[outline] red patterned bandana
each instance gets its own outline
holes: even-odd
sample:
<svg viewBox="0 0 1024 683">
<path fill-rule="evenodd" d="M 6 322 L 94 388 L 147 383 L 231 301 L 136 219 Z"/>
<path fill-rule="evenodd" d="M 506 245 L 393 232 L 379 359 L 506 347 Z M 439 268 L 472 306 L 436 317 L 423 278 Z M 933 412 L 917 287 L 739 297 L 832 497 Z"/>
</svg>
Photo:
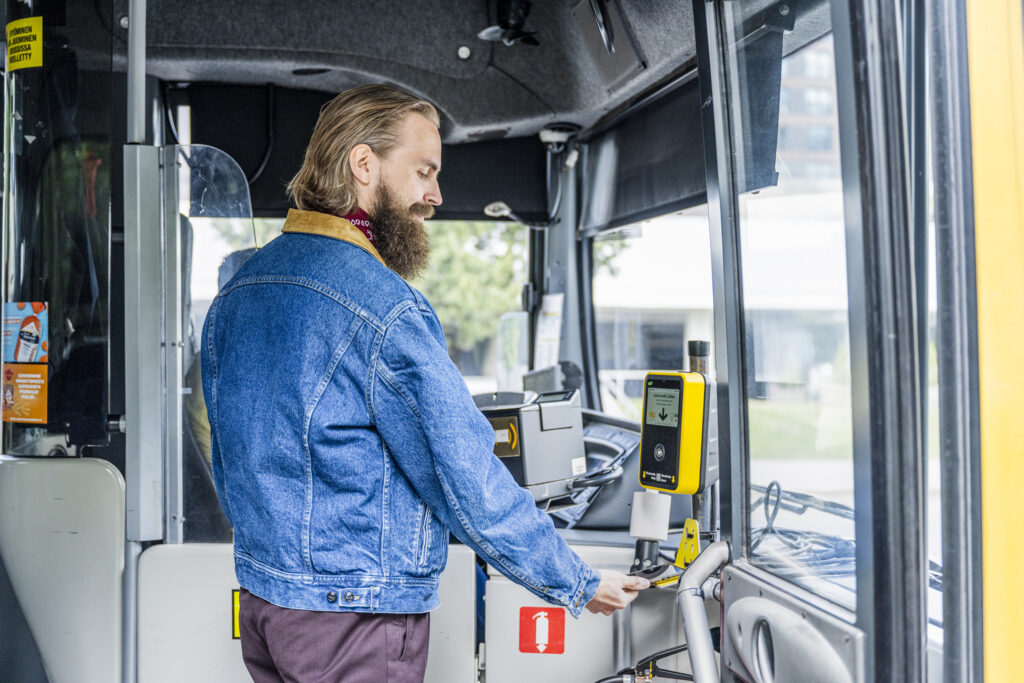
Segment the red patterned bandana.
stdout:
<svg viewBox="0 0 1024 683">
<path fill-rule="evenodd" d="M 363 210 L 357 207 L 355 211 L 343 217 L 357 227 L 366 236 L 370 243 L 376 247 L 376 243 L 369 215 Z"/>
</svg>

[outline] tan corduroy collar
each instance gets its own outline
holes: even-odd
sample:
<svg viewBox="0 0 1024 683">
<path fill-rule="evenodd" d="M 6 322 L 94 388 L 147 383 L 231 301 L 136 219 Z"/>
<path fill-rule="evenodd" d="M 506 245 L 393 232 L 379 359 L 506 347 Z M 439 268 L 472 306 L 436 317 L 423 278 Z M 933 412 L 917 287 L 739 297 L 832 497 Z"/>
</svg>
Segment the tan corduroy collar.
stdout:
<svg viewBox="0 0 1024 683">
<path fill-rule="evenodd" d="M 303 233 L 330 237 L 350 243 L 365 250 L 383 264 L 384 262 L 377 250 L 370 242 L 364 233 L 346 219 L 319 212 L 290 209 L 287 215 L 282 231 L 288 233 Z"/>
</svg>

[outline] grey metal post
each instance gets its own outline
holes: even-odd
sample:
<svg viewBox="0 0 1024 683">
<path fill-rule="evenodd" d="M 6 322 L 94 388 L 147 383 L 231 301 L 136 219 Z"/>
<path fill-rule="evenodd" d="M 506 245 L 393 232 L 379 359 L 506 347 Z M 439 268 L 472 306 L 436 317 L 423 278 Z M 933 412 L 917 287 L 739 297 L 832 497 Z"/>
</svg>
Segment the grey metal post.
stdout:
<svg viewBox="0 0 1024 683">
<path fill-rule="evenodd" d="M 132 144 L 144 144 L 146 140 L 145 59 L 146 51 L 146 0 L 130 0 L 129 11 L 127 84 L 127 143 Z"/>
<path fill-rule="evenodd" d="M 677 602 L 683 623 L 691 666 L 691 670 L 695 683 L 717 683 L 720 679 L 706 614 L 704 596 L 701 587 L 710 576 L 729 560 L 730 556 L 728 543 L 717 542 L 708 546 L 686 569 L 680 578 L 677 596 Z"/>
<path fill-rule="evenodd" d="M 563 309 L 562 331 L 559 360 L 569 360 L 580 368 L 584 367 L 580 311 L 570 302 L 579 301 L 579 288 L 576 227 L 578 220 L 576 213 L 577 177 L 576 173 L 563 173 L 563 195 L 560 209 L 562 220 L 544 230 L 544 269 L 545 277 L 541 294 L 564 294 L 566 304 Z"/>
<path fill-rule="evenodd" d="M 138 594 L 138 564 L 141 551 L 141 543 L 134 541 L 127 541 L 125 545 L 125 561 L 123 579 L 123 630 L 122 669 L 123 683 L 135 683 L 137 679 L 137 671 L 138 661 L 137 652 L 138 606 L 137 600 Z"/>
<path fill-rule="evenodd" d="M 138 564 L 142 550 L 141 541 L 159 539 L 163 535 L 160 386 L 160 343 L 159 278 L 152 277 L 160 267 L 159 239 L 146 239 L 147 233 L 158 236 L 160 214 L 158 149 L 140 146 L 146 142 L 145 60 L 146 0 L 130 0 L 126 117 L 128 144 L 124 148 L 125 354 L 126 514 L 126 537 L 123 594 L 122 674 L 124 683 L 136 683 L 138 674 Z"/>
</svg>

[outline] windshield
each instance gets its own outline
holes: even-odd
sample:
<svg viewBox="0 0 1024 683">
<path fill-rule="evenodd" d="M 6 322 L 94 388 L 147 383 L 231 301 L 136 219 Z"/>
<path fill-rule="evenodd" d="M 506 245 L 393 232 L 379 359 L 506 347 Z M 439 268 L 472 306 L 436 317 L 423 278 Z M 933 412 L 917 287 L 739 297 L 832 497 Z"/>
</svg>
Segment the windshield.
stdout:
<svg viewBox="0 0 1024 683">
<path fill-rule="evenodd" d="M 529 366 L 527 313 L 521 311 L 521 290 L 527 278 L 528 256 L 528 229 L 519 223 L 500 221 L 427 221 L 425 225 L 430 239 L 430 262 L 425 272 L 410 283 L 422 292 L 434 308 L 445 332 L 449 355 L 460 371 L 471 393 L 476 394 L 500 391 L 523 391 L 522 378 Z"/>
<path fill-rule="evenodd" d="M 615 416 L 639 421 L 642 409 L 643 378 L 651 370 L 681 371 L 687 368 L 686 342 L 693 340 L 712 341 L 713 325 L 710 241 L 706 204 L 600 233 L 592 242 L 593 282 L 593 302 L 602 411 Z"/>
</svg>

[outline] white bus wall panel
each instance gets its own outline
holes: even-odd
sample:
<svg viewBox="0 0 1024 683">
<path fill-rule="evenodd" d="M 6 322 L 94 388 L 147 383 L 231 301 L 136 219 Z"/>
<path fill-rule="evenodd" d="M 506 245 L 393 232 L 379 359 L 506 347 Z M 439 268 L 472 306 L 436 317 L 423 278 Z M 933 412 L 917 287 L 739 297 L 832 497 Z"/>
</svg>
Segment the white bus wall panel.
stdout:
<svg viewBox="0 0 1024 683">
<path fill-rule="evenodd" d="M 125 488 L 122 476 L 110 462 L 94 459 L 16 458 L 0 456 L 0 552 L 14 591 L 39 650 L 51 683 L 119 683 L 122 679 L 122 587 L 125 547 Z"/>
<path fill-rule="evenodd" d="M 152 546 L 143 552 L 139 561 L 138 584 L 138 683 L 204 682 L 247 683 L 251 681 L 242 661 L 240 640 L 233 639 L 233 591 L 239 589 L 234 572 L 232 544 L 166 544 Z"/>
<path fill-rule="evenodd" d="M 219 683 L 248 683 L 250 679 L 242 662 L 240 640 L 233 639 L 233 612 L 232 593 L 238 586 L 234 573 L 232 546 L 228 544 L 170 544 L 149 547 L 141 556 L 139 570 L 139 683 L 179 683 L 183 681 Z M 430 650 L 425 681 L 429 683 L 472 683 L 475 679 L 475 560 L 472 551 L 462 545 L 452 545 L 440 585 L 441 606 L 431 613 Z"/>
<path fill-rule="evenodd" d="M 451 544 L 446 567 L 441 576 L 439 588 L 440 607 L 431 612 L 429 651 L 424 683 L 473 683 L 477 680 L 476 657 L 476 597 L 477 583 L 475 554 L 469 547 L 459 544 Z"/>
<path fill-rule="evenodd" d="M 232 639 L 232 591 L 238 588 L 233 569 L 232 547 L 228 544 L 154 545 L 141 555 L 139 571 L 139 683 L 177 683 L 181 681 L 241 683 L 250 681 L 241 659 L 240 641 Z M 486 589 L 486 681 L 492 683 L 535 681 L 595 680 L 614 673 L 613 618 L 586 612 L 578 621 L 566 616 L 565 654 L 531 654 L 518 652 L 520 607 L 552 607 L 490 569 Z M 475 643 L 476 594 L 475 558 L 471 550 L 461 545 L 452 545 L 440 585 L 441 606 L 431 613 L 430 646 L 425 683 L 471 683 L 476 680 Z M 644 655 L 685 642 L 673 590 L 649 590 L 641 594 L 631 608 L 631 664 Z M 632 560 L 632 548 L 573 545 L 573 549 L 595 568 L 625 569 Z M 661 666 L 689 672 L 686 654 L 664 659 Z M 718 624 L 718 603 L 709 602 L 710 624 Z"/>
<path fill-rule="evenodd" d="M 530 628 L 522 623 L 521 607 L 552 608 L 548 604 L 489 568 L 486 589 L 486 644 L 484 665 L 487 683 L 538 683 L 570 681 L 593 681 L 616 674 L 614 618 L 585 611 L 575 620 L 564 610 L 564 651 L 559 654 L 552 645 L 558 636 L 553 619 L 548 629 L 548 644 L 545 652 L 523 652 L 520 647 L 520 628 Z M 623 623 L 629 623 L 629 660 L 621 664 L 631 666 L 643 657 L 686 642 L 673 589 L 649 589 L 641 593 L 628 609 L 630 613 Z M 577 545 L 571 548 L 594 568 L 626 572 L 633 559 L 633 548 Z M 689 658 L 684 653 L 659 661 L 662 668 L 689 673 Z M 718 625 L 718 603 L 709 602 L 710 625 Z"/>
</svg>

